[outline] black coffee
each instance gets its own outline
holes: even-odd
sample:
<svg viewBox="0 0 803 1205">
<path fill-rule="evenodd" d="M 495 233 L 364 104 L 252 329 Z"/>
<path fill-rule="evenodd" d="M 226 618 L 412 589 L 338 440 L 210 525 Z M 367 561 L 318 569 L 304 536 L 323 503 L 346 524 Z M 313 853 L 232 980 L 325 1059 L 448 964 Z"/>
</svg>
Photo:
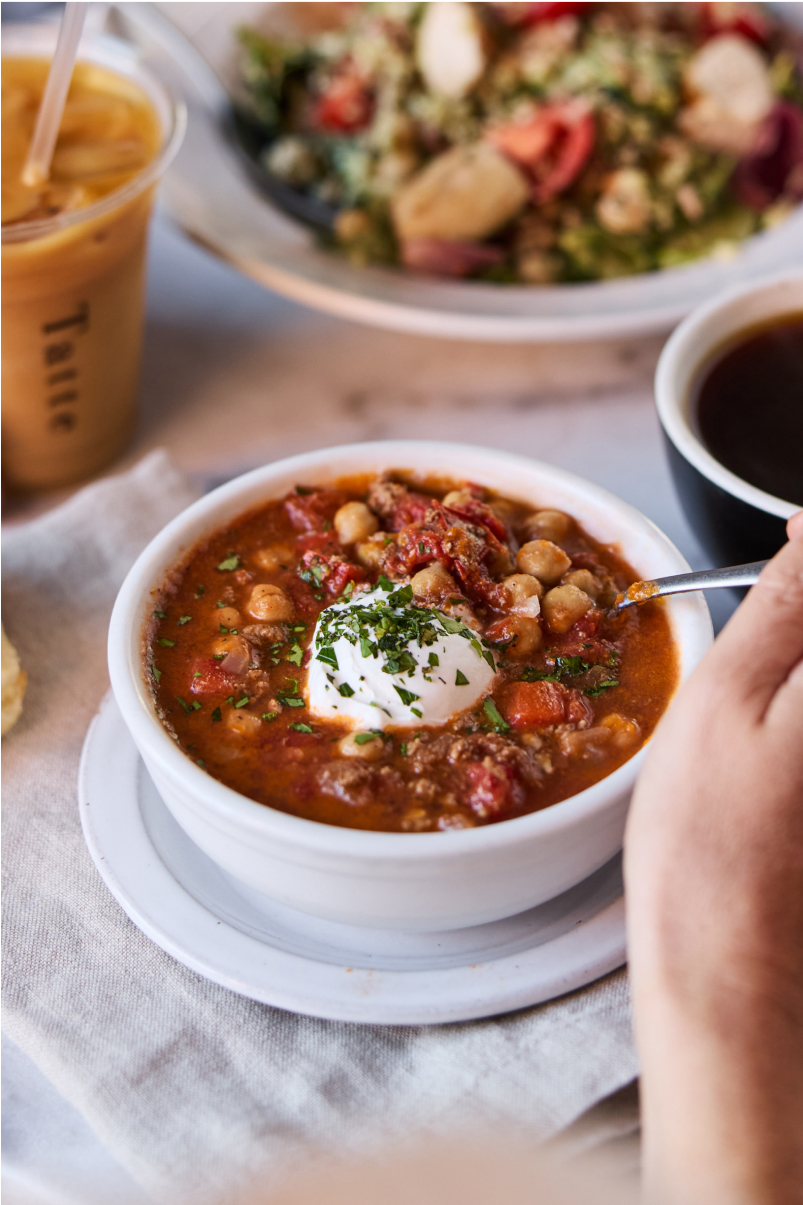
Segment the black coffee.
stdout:
<svg viewBox="0 0 803 1205">
<path fill-rule="evenodd" d="M 692 396 L 692 414 L 696 413 L 700 437 L 713 456 L 728 469 L 752 485 L 780 499 L 803 506 L 803 315 L 796 315 L 742 333 L 702 369 Z"/>
</svg>

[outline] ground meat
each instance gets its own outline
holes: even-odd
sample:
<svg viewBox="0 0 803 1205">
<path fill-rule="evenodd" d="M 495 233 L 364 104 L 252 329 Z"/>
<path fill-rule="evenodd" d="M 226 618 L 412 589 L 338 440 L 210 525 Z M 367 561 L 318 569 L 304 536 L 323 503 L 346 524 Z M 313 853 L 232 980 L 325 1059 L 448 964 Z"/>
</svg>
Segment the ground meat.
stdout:
<svg viewBox="0 0 803 1205">
<path fill-rule="evenodd" d="M 260 648 L 285 643 L 287 639 L 286 631 L 283 625 L 261 624 L 250 624 L 240 629 L 242 635 L 252 644 Z"/>
<path fill-rule="evenodd" d="M 404 500 L 408 492 L 405 486 L 392 481 L 386 476 L 382 475 L 373 482 L 368 493 L 368 506 L 379 516 L 386 519 L 391 517 L 396 509 Z"/>
<path fill-rule="evenodd" d="M 415 774 L 425 776 L 428 771 L 448 764 L 461 771 L 472 763 L 481 762 L 487 757 L 493 758 L 497 764 L 510 767 L 528 785 L 536 786 L 542 782 L 545 773 L 536 757 L 536 749 L 521 745 L 512 739 L 500 734 L 483 732 L 457 736 L 453 734 L 445 734 L 430 740 L 419 738 L 409 744 L 407 761 Z"/>
<path fill-rule="evenodd" d="M 341 760 L 327 763 L 317 771 L 317 784 L 321 792 L 331 795 L 354 807 L 368 806 L 380 795 L 385 798 L 402 791 L 404 786 L 401 776 L 389 766 L 377 767 L 356 759 L 349 761 Z"/>
</svg>

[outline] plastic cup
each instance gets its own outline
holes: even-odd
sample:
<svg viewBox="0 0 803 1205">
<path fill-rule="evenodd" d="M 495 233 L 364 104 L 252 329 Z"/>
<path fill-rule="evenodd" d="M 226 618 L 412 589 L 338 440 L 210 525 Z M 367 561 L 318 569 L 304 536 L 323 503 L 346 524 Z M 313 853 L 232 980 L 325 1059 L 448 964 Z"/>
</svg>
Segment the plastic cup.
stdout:
<svg viewBox="0 0 803 1205">
<path fill-rule="evenodd" d="M 152 102 L 162 125 L 162 144 L 154 159 L 127 184 L 90 205 L 38 220 L 10 224 L 2 228 L 2 462 L 4 487 L 18 492 L 66 486 L 95 474 L 118 455 L 130 439 L 136 419 L 136 401 L 143 326 L 147 235 L 158 181 L 178 149 L 186 126 L 186 110 L 169 85 L 138 59 L 132 47 L 105 36 L 79 48 L 79 59 L 97 64 L 136 83 Z M 52 57 L 56 31 L 46 27 L 12 27 L 3 39 L 2 57 Z"/>
</svg>

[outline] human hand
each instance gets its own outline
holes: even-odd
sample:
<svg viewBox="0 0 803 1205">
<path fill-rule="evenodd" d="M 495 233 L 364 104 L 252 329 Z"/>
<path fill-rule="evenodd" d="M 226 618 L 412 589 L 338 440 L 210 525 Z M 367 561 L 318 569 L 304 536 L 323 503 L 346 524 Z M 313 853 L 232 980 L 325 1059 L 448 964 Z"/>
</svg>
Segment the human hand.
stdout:
<svg viewBox="0 0 803 1205">
<path fill-rule="evenodd" d="M 789 543 L 777 554 L 670 708 L 653 741 L 632 804 L 625 844 L 629 945 L 637 1043 L 641 1059 L 645 1184 L 656 1200 L 687 1205 L 755 1205 L 803 1202 L 803 511 L 788 523 Z"/>
</svg>

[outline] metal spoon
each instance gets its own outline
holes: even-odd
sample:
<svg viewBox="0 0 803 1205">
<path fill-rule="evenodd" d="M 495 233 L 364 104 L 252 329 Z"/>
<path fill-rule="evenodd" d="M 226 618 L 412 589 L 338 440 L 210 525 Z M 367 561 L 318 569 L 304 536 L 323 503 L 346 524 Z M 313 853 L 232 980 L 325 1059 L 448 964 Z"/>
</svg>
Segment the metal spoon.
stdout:
<svg viewBox="0 0 803 1205">
<path fill-rule="evenodd" d="M 637 582 L 630 585 L 625 593 L 618 595 L 608 614 L 615 615 L 629 607 L 641 604 L 653 598 L 698 590 L 732 587 L 743 587 L 754 585 L 768 562 L 760 561 L 738 566 L 716 569 L 711 569 Z"/>
</svg>

